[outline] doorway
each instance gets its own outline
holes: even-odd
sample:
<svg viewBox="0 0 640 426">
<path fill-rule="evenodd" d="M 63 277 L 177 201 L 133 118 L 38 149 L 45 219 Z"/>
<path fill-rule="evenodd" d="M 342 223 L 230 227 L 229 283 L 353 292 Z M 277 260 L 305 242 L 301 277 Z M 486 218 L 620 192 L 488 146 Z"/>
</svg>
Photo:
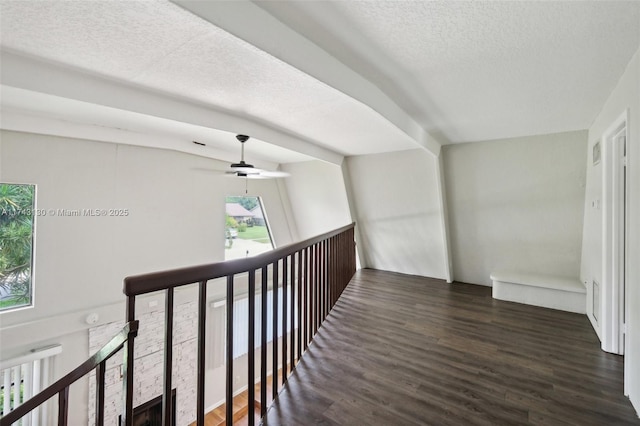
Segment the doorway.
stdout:
<svg viewBox="0 0 640 426">
<path fill-rule="evenodd" d="M 602 349 L 609 352 L 621 355 L 625 354 L 625 328 L 627 314 L 626 293 L 626 269 L 627 261 L 626 257 L 627 201 L 626 150 L 628 139 L 628 112 L 620 116 L 603 136 L 603 251 L 603 266 L 602 289 L 603 294 Z"/>
</svg>

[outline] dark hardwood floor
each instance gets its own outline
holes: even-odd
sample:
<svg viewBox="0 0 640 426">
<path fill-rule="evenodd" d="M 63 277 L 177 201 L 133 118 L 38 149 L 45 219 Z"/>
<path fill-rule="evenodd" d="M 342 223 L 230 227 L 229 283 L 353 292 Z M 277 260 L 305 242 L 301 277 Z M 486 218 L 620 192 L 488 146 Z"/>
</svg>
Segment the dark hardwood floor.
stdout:
<svg viewBox="0 0 640 426">
<path fill-rule="evenodd" d="M 623 358 L 603 352 L 586 316 L 491 299 L 491 288 L 464 284 L 447 284 L 443 281 L 372 270 L 362 270 L 356 274 L 288 382 L 287 386 L 270 408 L 264 421 L 265 425 L 618 425 L 640 425 L 640 421 L 627 398 L 623 396 Z"/>
</svg>

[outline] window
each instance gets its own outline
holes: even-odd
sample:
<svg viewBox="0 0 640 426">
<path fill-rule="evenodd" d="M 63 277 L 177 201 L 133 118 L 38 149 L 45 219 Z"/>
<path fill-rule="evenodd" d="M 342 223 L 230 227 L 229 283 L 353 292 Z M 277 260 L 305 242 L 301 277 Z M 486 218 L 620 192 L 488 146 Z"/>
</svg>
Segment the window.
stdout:
<svg viewBox="0 0 640 426">
<path fill-rule="evenodd" d="M 273 244 L 264 209 L 260 198 L 253 196 L 235 196 L 226 198 L 225 250 L 225 260 L 243 258 L 256 255 L 273 249 Z"/>
<path fill-rule="evenodd" d="M 249 303 L 247 298 L 238 299 L 234 301 L 234 318 L 233 355 L 234 359 L 239 357 L 248 353 L 248 319 Z M 268 290 L 267 295 L 267 342 L 271 342 L 274 338 L 273 327 L 273 290 Z M 261 329 L 260 325 L 261 311 L 261 295 L 257 295 L 255 301 L 255 313 L 256 317 L 254 339 L 255 349 L 261 346 Z M 277 288 L 277 295 L 279 306 L 277 314 L 278 322 L 276 333 L 276 338 L 282 337 L 283 318 L 282 313 L 283 294 L 282 287 Z M 292 309 L 290 286 L 286 291 L 287 299 L 287 313 Z M 288 334 L 291 330 L 291 325 L 288 320 L 286 324 Z M 297 329 L 297 310 L 294 316 L 295 321 L 294 328 Z"/>
<path fill-rule="evenodd" d="M 209 349 L 211 368 L 221 367 L 225 363 L 226 349 L 226 305 L 223 301 L 212 304 L 211 319 L 211 341 L 207 343 Z M 248 353 L 248 313 L 249 305 L 247 296 L 234 301 L 233 322 L 233 358 L 236 359 Z M 274 340 L 273 323 L 273 290 L 267 290 L 267 322 L 266 326 L 267 342 L 270 343 Z M 261 295 L 257 294 L 255 301 L 255 323 L 254 346 L 255 350 L 261 346 Z M 282 313 L 283 294 L 282 287 L 278 287 L 277 292 L 279 307 L 277 314 L 277 327 L 275 335 L 276 339 L 282 337 L 283 318 Z M 293 329 L 297 330 L 298 326 L 296 305 L 291 301 L 291 288 L 287 287 L 287 311 L 294 309 L 294 320 Z M 286 326 L 286 333 L 290 333 L 292 328 L 288 320 Z"/>
<path fill-rule="evenodd" d="M 37 211 L 35 209 L 35 185 L 0 183 L 0 311 L 26 306 L 32 304 L 32 288 L 34 229 L 34 222 Z"/>
</svg>

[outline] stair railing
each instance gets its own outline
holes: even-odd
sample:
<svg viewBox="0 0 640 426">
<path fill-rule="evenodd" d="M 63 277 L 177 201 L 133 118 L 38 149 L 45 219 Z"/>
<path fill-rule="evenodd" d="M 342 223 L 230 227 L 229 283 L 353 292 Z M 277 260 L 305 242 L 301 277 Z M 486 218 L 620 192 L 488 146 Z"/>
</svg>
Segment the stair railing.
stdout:
<svg viewBox="0 0 640 426">
<path fill-rule="evenodd" d="M 127 297 L 127 322 L 136 321 L 136 296 L 164 290 L 165 301 L 162 425 L 173 426 L 171 412 L 174 291 L 177 287 L 193 284 L 198 284 L 196 426 L 205 426 L 205 356 L 207 299 L 207 282 L 220 278 L 226 278 L 226 382 L 225 386 L 226 424 L 233 425 L 234 358 L 233 335 L 234 278 L 239 274 L 248 274 L 248 375 L 249 425 L 255 425 L 255 353 L 260 353 L 260 418 L 267 412 L 267 323 L 273 323 L 272 362 L 272 398 L 277 397 L 279 382 L 278 378 L 279 356 L 281 356 L 282 386 L 287 382 L 287 375 L 295 366 L 355 272 L 356 266 L 354 231 L 355 223 L 300 242 L 288 245 L 253 257 L 153 273 L 125 278 L 123 291 Z M 124 426 L 132 426 L 133 399 L 134 339 L 127 340 L 127 362 L 125 398 L 122 417 Z M 268 293 L 269 270 L 273 289 L 282 288 L 280 304 L 277 291 L 273 291 L 271 312 L 273 318 L 267 318 L 267 297 L 261 297 L 260 333 L 261 343 L 258 351 L 254 350 L 256 317 L 255 300 L 258 287 L 262 296 Z M 282 310 L 282 335 L 280 352 L 277 340 L 278 311 Z M 256 282 L 256 271 L 261 271 L 260 283 Z"/>
<path fill-rule="evenodd" d="M 19 421 L 53 397 L 58 394 L 58 426 L 66 426 L 68 422 L 69 398 L 69 391 L 72 384 L 96 369 L 97 390 L 96 397 L 96 425 L 104 425 L 104 387 L 106 362 L 120 350 L 124 347 L 126 343 L 134 341 L 138 328 L 138 321 L 129 321 L 122 330 L 91 357 L 78 367 L 54 383 L 13 410 L 4 414 L 0 421 L 0 426 L 9 426 Z M 123 368 L 127 371 L 127 354 L 125 349 L 123 356 Z M 48 419 L 41 419 L 42 424 L 48 424 Z"/>
<path fill-rule="evenodd" d="M 171 413 L 174 292 L 175 288 L 191 284 L 198 284 L 197 406 L 196 426 L 204 426 L 205 411 L 204 400 L 207 282 L 226 277 L 226 382 L 225 386 L 226 424 L 233 425 L 233 335 L 234 278 L 239 274 L 248 274 L 248 371 L 249 425 L 255 425 L 255 328 L 256 318 L 255 299 L 258 286 L 261 294 L 260 337 L 260 418 L 267 413 L 267 325 L 271 322 L 273 328 L 272 355 L 272 399 L 277 398 L 279 357 L 281 357 L 281 386 L 287 382 L 287 375 L 293 370 L 355 272 L 356 266 L 354 231 L 355 223 L 336 230 L 253 257 L 129 277 L 124 280 L 124 292 L 127 297 L 126 323 L 123 329 L 88 360 L 44 390 L 0 418 L 0 426 L 10 426 L 58 394 L 58 426 L 66 426 L 68 422 L 69 390 L 72 384 L 96 369 L 96 402 L 95 425 L 104 425 L 105 381 L 106 362 L 123 348 L 123 410 L 120 423 L 125 426 L 133 426 L 134 347 L 139 325 L 135 312 L 136 297 L 158 291 L 165 291 L 165 321 L 162 412 L 162 426 L 173 426 Z M 273 291 L 271 310 L 267 309 L 269 272 Z M 281 328 L 280 352 L 277 338 L 279 324 Z M 256 283 L 256 271 L 261 271 L 261 283 Z M 280 303 L 277 288 L 282 287 Z M 280 324 L 278 320 L 280 309 L 282 314 Z M 273 313 L 268 319 L 267 312 Z"/>
</svg>

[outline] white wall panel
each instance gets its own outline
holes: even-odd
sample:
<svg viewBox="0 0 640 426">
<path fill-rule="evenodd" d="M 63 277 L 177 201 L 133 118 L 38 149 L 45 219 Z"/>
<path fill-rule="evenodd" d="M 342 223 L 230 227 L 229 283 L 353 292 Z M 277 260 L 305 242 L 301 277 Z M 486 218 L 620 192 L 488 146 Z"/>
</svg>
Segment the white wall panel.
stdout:
<svg viewBox="0 0 640 426">
<path fill-rule="evenodd" d="M 447 189 L 454 273 L 456 281 L 487 285 L 491 285 L 490 274 L 498 270 L 572 277 L 578 277 L 581 253 L 587 136 L 585 131 L 574 132 L 444 146 L 445 185 Z"/>
</svg>

